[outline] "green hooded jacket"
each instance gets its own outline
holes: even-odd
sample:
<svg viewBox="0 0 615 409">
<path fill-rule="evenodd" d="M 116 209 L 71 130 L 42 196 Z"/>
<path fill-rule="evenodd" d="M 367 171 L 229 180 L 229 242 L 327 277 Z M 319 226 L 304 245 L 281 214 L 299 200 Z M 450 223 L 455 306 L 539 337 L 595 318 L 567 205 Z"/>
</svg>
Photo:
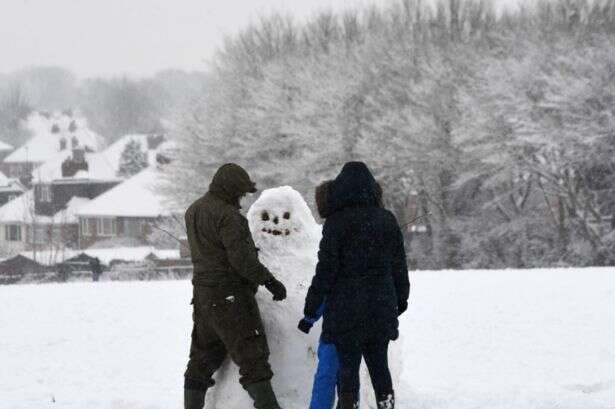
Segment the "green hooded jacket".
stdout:
<svg viewBox="0 0 615 409">
<path fill-rule="evenodd" d="M 186 212 L 185 219 L 192 261 L 194 266 L 193 284 L 199 286 L 247 286 L 255 287 L 263 284 L 273 277 L 267 268 L 259 261 L 256 247 L 252 238 L 246 218 L 239 212 L 239 200 L 243 194 L 256 192 L 255 185 L 243 168 L 235 164 L 224 164 L 216 173 L 206 194 L 191 205 Z"/>
</svg>

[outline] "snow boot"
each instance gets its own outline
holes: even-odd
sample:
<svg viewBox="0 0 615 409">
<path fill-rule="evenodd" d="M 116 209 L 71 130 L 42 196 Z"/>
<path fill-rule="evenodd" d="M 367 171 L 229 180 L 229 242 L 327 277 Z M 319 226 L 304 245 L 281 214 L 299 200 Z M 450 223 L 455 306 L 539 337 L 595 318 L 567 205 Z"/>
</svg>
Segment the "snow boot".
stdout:
<svg viewBox="0 0 615 409">
<path fill-rule="evenodd" d="M 184 409 L 203 409 L 204 407 L 206 391 L 202 390 L 190 389 L 184 389 Z"/>
<path fill-rule="evenodd" d="M 355 398 L 355 394 L 351 392 L 350 393 L 346 392 L 341 392 L 339 395 L 338 409 L 358 409 L 359 407 L 359 403 Z"/>
<path fill-rule="evenodd" d="M 254 402 L 254 407 L 257 409 L 281 409 L 278 403 L 270 381 L 264 381 L 244 386 L 244 387 Z"/>
<path fill-rule="evenodd" d="M 208 389 L 215 384 L 215 381 L 211 380 L 209 382 L 205 383 L 186 378 L 184 385 L 184 409 L 204 409 L 205 396 Z"/>
<path fill-rule="evenodd" d="M 394 409 L 395 405 L 395 399 L 394 394 L 392 391 L 391 393 L 383 394 L 379 396 L 378 395 L 377 404 L 377 408 L 380 409 Z"/>
</svg>

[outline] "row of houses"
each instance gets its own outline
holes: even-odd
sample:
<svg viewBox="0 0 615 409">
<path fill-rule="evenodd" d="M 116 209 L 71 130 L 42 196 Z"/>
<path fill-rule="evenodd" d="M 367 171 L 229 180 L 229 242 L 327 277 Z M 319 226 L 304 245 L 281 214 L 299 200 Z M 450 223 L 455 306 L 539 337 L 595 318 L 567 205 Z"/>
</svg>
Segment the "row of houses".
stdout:
<svg viewBox="0 0 615 409">
<path fill-rule="evenodd" d="M 170 220 L 173 215 L 160 196 L 155 193 L 161 170 L 173 157 L 173 146 L 163 135 L 153 134 L 126 135 L 107 147 L 101 137 L 88 128 L 86 121 L 77 115 L 64 113 L 48 114 L 32 113 L 26 124 L 32 136 L 24 145 L 16 149 L 8 148 L 0 164 L 0 251 L 5 258 L 24 253 L 47 264 L 52 260 L 39 260 L 43 257 L 53 257 L 55 262 L 74 249 L 100 248 L 122 246 L 142 247 L 147 244 L 154 225 Z M 129 163 L 134 155 L 135 163 Z"/>
</svg>

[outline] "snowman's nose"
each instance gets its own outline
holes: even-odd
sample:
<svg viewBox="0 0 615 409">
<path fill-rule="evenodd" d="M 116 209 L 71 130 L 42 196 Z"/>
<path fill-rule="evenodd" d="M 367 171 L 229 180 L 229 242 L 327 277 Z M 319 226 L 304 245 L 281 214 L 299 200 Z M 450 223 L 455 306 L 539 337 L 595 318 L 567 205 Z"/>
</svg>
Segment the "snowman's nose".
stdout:
<svg viewBox="0 0 615 409">
<path fill-rule="evenodd" d="M 273 220 L 274 224 L 275 224 L 277 225 L 279 221 L 278 217 L 276 216 Z"/>
</svg>

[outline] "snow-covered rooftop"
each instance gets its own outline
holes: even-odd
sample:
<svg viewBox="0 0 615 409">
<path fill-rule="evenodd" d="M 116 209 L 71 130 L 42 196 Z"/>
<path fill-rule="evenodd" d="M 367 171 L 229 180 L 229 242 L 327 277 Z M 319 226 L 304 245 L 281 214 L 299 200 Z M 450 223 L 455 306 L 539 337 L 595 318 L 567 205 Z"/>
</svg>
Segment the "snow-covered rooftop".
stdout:
<svg viewBox="0 0 615 409">
<path fill-rule="evenodd" d="M 71 198 L 66 207 L 52 216 L 35 215 L 34 210 L 33 188 L 24 193 L 0 207 L 0 223 L 32 223 L 49 224 L 56 223 L 60 224 L 69 223 L 78 223 L 77 211 L 91 201 L 87 198 L 75 197 Z"/>
<path fill-rule="evenodd" d="M 73 177 L 62 177 L 62 163 L 73 156 L 71 151 L 67 151 L 57 155 L 51 160 L 45 162 L 33 170 L 33 183 L 49 183 L 53 181 L 61 179 L 72 180 L 82 179 L 97 180 L 112 180 L 121 179 L 116 174 L 116 167 L 108 161 L 102 152 L 86 153 L 85 158 L 88 164 L 88 171 L 78 171 Z"/>
<path fill-rule="evenodd" d="M 77 212 L 91 201 L 91 199 L 80 197 L 72 197 L 67 204 L 65 209 L 62 210 L 55 215 L 54 218 L 62 220 L 65 223 L 78 223 L 78 219 Z"/>
<path fill-rule="evenodd" d="M 22 192 L 26 190 L 21 183 L 16 179 L 9 178 L 0 171 L 0 192 Z"/>
<path fill-rule="evenodd" d="M 120 160 L 122 154 L 127 144 L 134 140 L 141 145 L 141 150 L 147 153 L 149 165 L 154 164 L 155 158 L 155 153 L 162 145 L 156 147 L 156 149 L 148 149 L 148 138 L 151 135 L 143 134 L 130 134 L 124 136 L 105 149 L 103 153 L 108 162 L 114 164 L 116 169 L 119 168 Z"/>
<path fill-rule="evenodd" d="M 34 135 L 26 143 L 7 156 L 3 161 L 8 163 L 29 162 L 41 163 L 53 159 L 57 155 L 66 151 L 70 151 L 74 141 L 77 146 L 93 151 L 97 151 L 103 147 L 104 141 L 100 136 L 88 128 L 87 122 L 84 118 L 71 116 L 56 113 L 48 117 L 39 113 L 33 113 L 28 117 L 25 127 Z M 65 145 L 63 150 L 61 145 Z"/>
<path fill-rule="evenodd" d="M 89 203 L 81 208 L 77 213 L 80 216 L 151 217 L 156 217 L 168 215 L 172 212 L 163 204 L 162 197 L 154 191 L 160 175 L 155 166 L 150 166 L 136 175 L 95 198 Z"/>
<path fill-rule="evenodd" d="M 33 221 L 34 209 L 33 190 L 29 190 L 21 195 L 0 207 L 0 223 L 29 223 Z M 40 219 L 36 216 L 36 220 Z"/>
<path fill-rule="evenodd" d="M 120 180 L 124 178 L 118 176 L 118 172 L 120 165 L 121 156 L 127 144 L 132 141 L 136 141 L 141 145 L 141 149 L 147 154 L 149 164 L 154 165 L 158 149 L 168 147 L 166 142 L 161 144 L 157 149 L 152 149 L 148 150 L 148 135 L 144 134 L 130 134 L 119 139 L 102 151 L 85 154 L 85 158 L 88 164 L 88 171 L 81 171 L 69 178 L 62 177 L 62 171 L 61 169 L 63 161 L 71 157 L 72 153 L 71 151 L 56 155 L 53 159 L 44 163 L 34 170 L 33 175 L 33 183 L 48 183 L 55 180 L 64 179 L 113 180 Z"/>
</svg>

